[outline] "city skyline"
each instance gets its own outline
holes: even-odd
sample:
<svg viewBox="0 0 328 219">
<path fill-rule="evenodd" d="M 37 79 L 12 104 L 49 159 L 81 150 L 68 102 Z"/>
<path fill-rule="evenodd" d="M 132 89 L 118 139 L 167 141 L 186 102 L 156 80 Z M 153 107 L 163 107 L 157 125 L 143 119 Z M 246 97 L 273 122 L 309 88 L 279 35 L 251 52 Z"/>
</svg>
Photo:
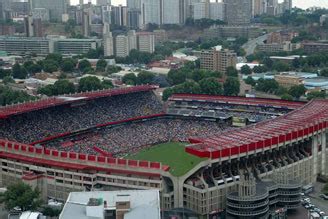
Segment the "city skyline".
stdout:
<svg viewBox="0 0 328 219">
<path fill-rule="evenodd" d="M 305 9 L 314 6 L 323 7 L 328 8 L 328 1 L 324 2 L 323 0 L 294 0 L 293 3 L 293 7 L 296 6 Z M 112 4 L 117 5 L 121 4 L 126 5 L 126 0 L 112 0 Z M 72 4 L 78 4 L 79 0 L 71 0 Z M 84 1 L 87 2 L 87 0 Z M 95 0 L 92 1 L 95 2 Z M 281 3 L 281 0 L 280 1 Z"/>
</svg>

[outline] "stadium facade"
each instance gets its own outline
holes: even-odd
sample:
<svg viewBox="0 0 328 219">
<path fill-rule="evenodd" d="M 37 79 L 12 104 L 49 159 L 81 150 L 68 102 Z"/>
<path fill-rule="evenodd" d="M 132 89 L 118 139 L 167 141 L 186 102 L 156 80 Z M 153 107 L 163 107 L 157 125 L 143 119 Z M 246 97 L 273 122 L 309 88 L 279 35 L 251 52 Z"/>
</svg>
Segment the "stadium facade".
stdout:
<svg viewBox="0 0 328 219">
<path fill-rule="evenodd" d="M 51 198 L 66 200 L 70 192 L 125 189 L 159 189 L 161 193 L 161 209 L 184 207 L 203 215 L 227 209 L 227 213 L 232 217 L 243 213 L 238 205 L 244 206 L 248 204 L 254 209 L 258 208 L 262 216 L 268 214 L 270 210 L 280 206 L 293 209 L 300 205 L 299 189 L 304 185 L 314 183 L 319 174 L 328 175 L 326 136 L 326 131 L 328 124 L 328 100 L 314 100 L 308 103 L 251 98 L 197 95 L 176 94 L 170 98 L 171 105 L 165 112 L 158 114 L 126 119 L 125 121 L 137 120 L 146 120 L 169 115 L 197 118 L 203 117 L 215 121 L 228 119 L 221 112 L 225 106 L 233 107 L 238 106 L 238 111 L 246 111 L 271 114 L 277 118 L 256 122 L 257 116 L 245 127 L 230 129 L 208 137 L 190 137 L 186 152 L 206 159 L 195 166 L 182 176 L 177 177 L 170 174 L 170 167 L 157 162 L 116 158 L 101 152 L 97 155 L 65 151 L 42 147 L 42 142 L 73 134 L 75 130 L 51 136 L 32 144 L 20 143 L 11 139 L 0 132 L 0 157 L 1 161 L 0 186 L 7 186 L 16 181 L 21 180 L 41 190 L 44 199 Z M 12 117 L 62 106 L 69 108 L 77 107 L 87 102 L 97 102 L 100 98 L 143 92 L 152 92 L 156 87 L 147 85 L 134 87 L 85 93 L 62 97 L 57 97 L 0 108 L 0 124 L 4 124 Z M 96 128 L 119 122 L 113 121 L 107 124 L 98 124 Z M 254 186 L 242 189 L 246 184 Z M 255 200 L 242 198 L 246 195 Z"/>
</svg>

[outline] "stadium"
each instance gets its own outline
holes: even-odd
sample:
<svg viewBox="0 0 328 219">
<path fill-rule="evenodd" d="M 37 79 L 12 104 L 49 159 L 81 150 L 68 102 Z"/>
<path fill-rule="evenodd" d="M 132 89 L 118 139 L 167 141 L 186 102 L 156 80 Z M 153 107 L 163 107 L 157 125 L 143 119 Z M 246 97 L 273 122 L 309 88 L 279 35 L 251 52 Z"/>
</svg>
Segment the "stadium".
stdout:
<svg viewBox="0 0 328 219">
<path fill-rule="evenodd" d="M 184 94 L 175 94 L 164 104 L 157 95 L 155 86 L 144 85 L 140 86 L 98 91 L 56 97 L 7 106 L 0 108 L 0 157 L 1 161 L 0 186 L 6 186 L 17 180 L 21 180 L 40 190 L 44 199 L 66 200 L 71 191 L 105 191 L 123 189 L 159 189 L 161 194 L 161 206 L 163 210 L 177 208 L 187 208 L 201 215 L 216 214 L 225 209 L 229 217 L 246 217 L 265 218 L 270 212 L 282 207 L 295 210 L 300 204 L 300 186 L 308 185 L 316 181 L 317 175 L 328 175 L 326 136 L 328 122 L 328 100 L 314 100 L 307 103 L 268 99 Z"/>
</svg>

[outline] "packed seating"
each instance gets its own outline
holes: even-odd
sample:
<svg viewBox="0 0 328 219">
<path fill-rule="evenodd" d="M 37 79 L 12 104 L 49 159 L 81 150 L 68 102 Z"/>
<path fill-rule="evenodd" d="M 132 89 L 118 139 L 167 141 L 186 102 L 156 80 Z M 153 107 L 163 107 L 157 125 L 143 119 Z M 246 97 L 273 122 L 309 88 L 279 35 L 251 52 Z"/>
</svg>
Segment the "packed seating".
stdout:
<svg viewBox="0 0 328 219">
<path fill-rule="evenodd" d="M 101 98 L 86 102 L 75 106 L 63 105 L 13 116 L 3 120 L 0 120 L 0 138 L 5 139 L 12 140 L 24 143 L 31 143 L 43 139 L 47 137 L 88 128 L 101 124 L 113 121 L 117 121 L 139 116 L 155 114 L 162 112 L 162 104 L 153 92 L 148 91 L 146 92 L 130 93 L 128 94 Z"/>
<path fill-rule="evenodd" d="M 127 154 L 135 153 L 141 149 L 149 147 L 155 144 L 172 141 L 179 142 L 186 142 L 190 136 L 199 137 L 207 137 L 231 128 L 231 126 L 227 123 L 222 121 L 218 122 L 205 120 L 185 119 L 158 118 L 150 120 L 142 121 L 115 126 L 109 126 L 93 132 L 50 142 L 44 146 L 46 147 L 66 151 L 73 151 L 81 153 L 96 154 L 97 152 L 91 150 L 95 146 L 111 154 L 115 157 L 122 157 Z"/>
</svg>

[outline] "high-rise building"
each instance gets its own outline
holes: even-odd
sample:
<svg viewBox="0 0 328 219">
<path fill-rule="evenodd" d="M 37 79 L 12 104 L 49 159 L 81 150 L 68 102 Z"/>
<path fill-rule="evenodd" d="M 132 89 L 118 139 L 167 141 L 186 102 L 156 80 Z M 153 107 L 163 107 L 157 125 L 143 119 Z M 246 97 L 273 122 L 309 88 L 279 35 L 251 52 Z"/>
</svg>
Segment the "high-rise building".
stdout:
<svg viewBox="0 0 328 219">
<path fill-rule="evenodd" d="M 139 32 L 138 34 L 137 32 L 138 46 L 138 50 L 142 52 L 144 52 L 153 53 L 155 50 L 155 37 L 153 33 L 149 32 Z"/>
<path fill-rule="evenodd" d="M 293 5 L 292 0 L 284 0 L 283 5 L 284 3 L 284 10 L 286 11 L 291 10 L 293 6 L 292 7 L 292 3 Z"/>
<path fill-rule="evenodd" d="M 90 11 L 89 9 L 85 9 L 83 12 L 82 17 L 82 30 L 83 36 L 88 37 L 90 35 L 90 31 L 91 27 L 90 28 L 91 22 L 91 18 Z"/>
<path fill-rule="evenodd" d="M 1 0 L 0 3 L 0 18 L 6 20 L 4 19 L 8 19 L 7 14 L 6 12 L 10 10 L 10 0 Z"/>
<path fill-rule="evenodd" d="M 161 24 L 161 1 L 159 0 L 141 0 L 141 23 L 142 27 L 146 27 L 149 23 L 156 24 Z"/>
<path fill-rule="evenodd" d="M 178 0 L 165 0 L 163 1 L 162 2 L 162 24 L 179 24 L 180 22 L 180 1 Z"/>
<path fill-rule="evenodd" d="M 138 29 L 140 25 L 140 19 L 141 13 L 140 9 L 128 9 L 128 27 L 131 29 Z"/>
<path fill-rule="evenodd" d="M 30 0 L 31 8 L 31 9 L 40 8 L 44 8 L 49 10 L 49 12 L 50 20 L 61 21 L 62 19 L 62 15 L 65 14 L 66 14 L 67 10 L 66 0 Z"/>
<path fill-rule="evenodd" d="M 265 13 L 266 13 L 267 7 L 267 0 L 253 0 L 252 15 L 254 16 L 261 15 Z"/>
<path fill-rule="evenodd" d="M 111 0 L 97 0 L 96 3 L 97 6 L 100 6 L 111 5 Z"/>
<path fill-rule="evenodd" d="M 33 36 L 38 37 L 43 37 L 43 27 L 41 18 L 36 18 L 38 19 L 33 19 L 33 29 L 34 33 Z"/>
<path fill-rule="evenodd" d="M 226 6 L 226 20 L 228 24 L 235 25 L 245 25 L 250 23 L 252 16 L 252 0 L 224 0 L 224 2 Z"/>
<path fill-rule="evenodd" d="M 103 34 L 103 40 L 104 52 L 104 56 L 113 56 L 114 54 L 114 40 L 112 36 L 112 33 L 110 32 Z"/>
<path fill-rule="evenodd" d="M 223 22 L 225 14 L 224 11 L 224 4 L 221 2 L 214 2 L 209 4 L 209 18 L 215 20 L 222 20 Z"/>
<path fill-rule="evenodd" d="M 31 10 L 31 12 L 34 20 L 35 19 L 39 19 L 39 18 L 43 21 L 48 21 L 50 20 L 49 11 L 48 9 L 44 8 L 35 8 Z"/>
<path fill-rule="evenodd" d="M 115 40 L 115 55 L 118 57 L 123 57 L 123 58 L 129 55 L 129 48 L 128 41 L 128 37 L 124 35 L 118 35 L 117 37 L 116 35 L 114 42 Z"/>
<path fill-rule="evenodd" d="M 125 6 L 120 5 L 118 6 L 112 7 L 111 12 L 111 24 L 119 26 L 127 26 L 128 22 L 128 8 Z"/>
<path fill-rule="evenodd" d="M 192 9 L 192 15 L 193 19 L 197 20 L 200 19 L 206 18 L 207 16 L 206 11 L 207 13 L 207 4 L 204 3 L 206 2 L 196 2 L 198 3 L 194 3 L 191 5 Z"/>
<path fill-rule="evenodd" d="M 24 18 L 25 26 L 25 32 L 27 37 L 33 37 L 34 35 L 33 19 L 32 15 L 28 15 L 28 16 Z"/>
<path fill-rule="evenodd" d="M 211 50 L 206 50 L 200 51 L 196 53 L 196 56 L 198 56 L 200 60 L 200 68 L 213 71 L 217 71 L 225 74 L 226 73 L 226 69 L 231 66 L 235 67 L 237 62 L 237 55 L 234 51 L 228 50 L 227 49 L 223 50 L 221 46 L 217 46 Z"/>
<path fill-rule="evenodd" d="M 136 32 L 135 30 L 132 30 L 128 31 L 127 35 L 128 39 L 129 51 L 131 51 L 133 49 L 138 49 L 137 42 L 137 37 Z"/>
</svg>

